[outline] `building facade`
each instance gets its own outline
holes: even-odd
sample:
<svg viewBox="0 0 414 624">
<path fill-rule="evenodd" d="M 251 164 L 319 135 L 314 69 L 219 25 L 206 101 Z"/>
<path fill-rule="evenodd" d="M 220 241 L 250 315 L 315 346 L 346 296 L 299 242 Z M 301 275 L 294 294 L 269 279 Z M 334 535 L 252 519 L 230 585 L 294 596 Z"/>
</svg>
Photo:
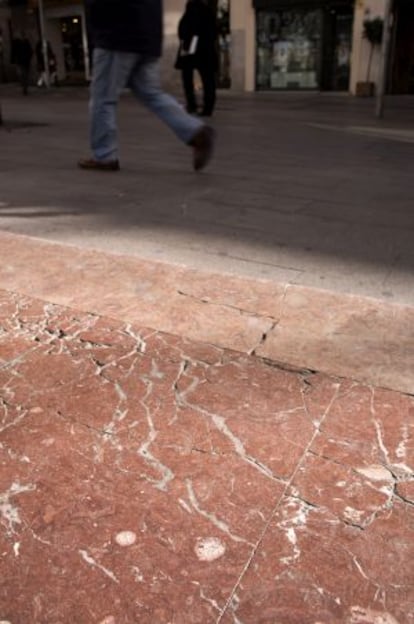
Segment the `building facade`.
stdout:
<svg viewBox="0 0 414 624">
<path fill-rule="evenodd" d="M 220 59 L 219 86 L 237 91 L 327 90 L 356 93 L 358 83 L 368 80 L 377 82 L 380 53 L 379 45 L 372 49 L 363 34 L 363 23 L 366 18 L 384 17 L 385 0 L 209 0 L 217 13 L 219 29 L 218 47 Z M 89 52 L 83 5 L 79 0 L 43 0 L 46 36 L 56 56 L 59 79 L 76 82 L 88 81 L 90 77 Z M 414 0 L 394 0 L 394 13 L 391 56 L 389 66 L 388 91 L 396 93 L 414 93 Z M 29 33 L 34 44 L 39 37 L 38 0 L 13 0 L 11 9 L 7 8 L 5 0 L 0 0 L 0 27 L 3 33 L 3 50 L 14 33 L 23 30 Z M 164 0 L 164 54 L 162 62 L 163 81 L 170 87 L 179 83 L 179 77 L 173 68 L 177 47 L 177 26 L 187 0 Z M 9 24 L 5 29 L 4 20 Z"/>
<path fill-rule="evenodd" d="M 372 49 L 364 34 L 363 24 L 366 19 L 384 18 L 386 0 L 233 0 L 230 7 L 232 84 L 234 89 L 251 91 L 258 90 L 307 89 L 357 92 L 358 83 L 367 81 L 378 82 L 379 75 L 380 47 L 376 46 Z M 414 0 L 393 0 L 392 36 L 388 70 L 387 89 L 389 93 L 414 95 Z"/>
</svg>

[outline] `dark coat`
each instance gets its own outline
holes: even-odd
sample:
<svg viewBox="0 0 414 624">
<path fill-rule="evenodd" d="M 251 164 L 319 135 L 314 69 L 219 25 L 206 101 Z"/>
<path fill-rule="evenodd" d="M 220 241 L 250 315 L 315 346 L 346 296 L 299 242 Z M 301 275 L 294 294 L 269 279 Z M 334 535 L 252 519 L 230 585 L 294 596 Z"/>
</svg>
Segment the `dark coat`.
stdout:
<svg viewBox="0 0 414 624">
<path fill-rule="evenodd" d="M 153 57 L 161 57 L 163 28 L 162 23 L 162 0 L 85 0 L 88 28 L 92 46 L 107 49 L 119 51 L 137 53 Z"/>
<path fill-rule="evenodd" d="M 193 36 L 198 36 L 198 42 L 193 61 L 194 67 L 214 67 L 216 70 L 217 62 L 216 39 L 217 35 L 216 20 L 213 10 L 201 0 L 189 0 L 186 5 L 186 9 L 179 23 L 178 30 L 178 36 L 182 44 L 183 51 L 189 50 Z"/>
<path fill-rule="evenodd" d="M 28 68 L 30 67 L 33 52 L 32 47 L 28 39 L 27 38 L 19 39 L 14 39 L 12 43 L 12 55 L 11 62 L 21 67 Z"/>
</svg>

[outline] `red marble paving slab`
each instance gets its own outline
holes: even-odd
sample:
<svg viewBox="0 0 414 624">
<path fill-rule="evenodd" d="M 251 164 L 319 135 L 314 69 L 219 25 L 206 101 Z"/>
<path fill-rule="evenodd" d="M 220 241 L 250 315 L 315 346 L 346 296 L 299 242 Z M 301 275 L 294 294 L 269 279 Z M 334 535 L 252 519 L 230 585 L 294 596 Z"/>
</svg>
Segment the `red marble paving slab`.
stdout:
<svg viewBox="0 0 414 624">
<path fill-rule="evenodd" d="M 0 574 L 3 579 L 0 591 L 0 617 L 12 622 L 59 623 L 120 622 L 124 623 L 215 622 L 286 485 L 264 465 L 263 442 L 268 437 L 268 450 L 277 457 L 282 474 L 290 475 L 295 467 L 290 456 L 284 469 L 279 439 L 295 454 L 309 441 L 315 426 L 304 410 L 301 390 L 304 380 L 292 381 L 297 373 L 287 373 L 233 353 L 87 315 L 82 315 L 57 307 L 37 319 L 30 329 L 38 339 L 38 348 L 0 372 L 2 423 L 0 442 Z M 266 385 L 273 387 L 280 407 L 286 398 L 287 412 L 272 418 L 271 390 Z M 136 541 L 128 547 L 117 544 L 116 536 L 123 531 L 133 531 Z M 243 421 L 258 421 L 257 403 L 269 429 L 241 425 Z M 208 384 L 212 394 L 198 393 L 199 386 Z M 245 376 L 238 378 L 247 365 L 252 387 Z M 294 440 L 295 427 L 306 430 Z M 258 404 L 263 390 L 267 398 Z"/>
<path fill-rule="evenodd" d="M 0 371 L 1 404 L 0 449 L 0 575 L 7 580 L 0 587 L 0 617 L 12 622 L 125 624 L 214 622 L 388 624 L 413 623 L 412 506 L 412 411 L 414 399 L 317 374 L 284 370 L 236 353 L 53 306 L 36 317 L 27 334 L 36 336 L 39 347 Z M 276 506 L 277 510 L 241 584 L 237 582 Z M 135 542 L 129 546 L 119 546 L 117 536 L 124 531 L 133 531 Z M 220 615 L 235 586 L 236 591 L 224 617 Z M 289 495 L 278 504 L 290 479 Z"/>
<path fill-rule="evenodd" d="M 345 381 L 338 388 L 337 394 L 320 426 L 320 430 L 295 474 L 288 492 L 278 509 L 264 538 L 226 613 L 220 622 L 309 624 L 411 624 L 414 620 L 414 493 L 413 418 L 414 398 Z"/>
</svg>

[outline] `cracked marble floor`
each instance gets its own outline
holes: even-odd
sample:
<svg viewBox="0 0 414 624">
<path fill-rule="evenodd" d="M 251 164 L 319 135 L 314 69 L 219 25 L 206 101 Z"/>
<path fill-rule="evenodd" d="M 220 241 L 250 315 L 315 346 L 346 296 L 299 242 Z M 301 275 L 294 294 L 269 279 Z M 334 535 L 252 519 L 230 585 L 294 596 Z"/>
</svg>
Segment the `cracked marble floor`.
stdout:
<svg viewBox="0 0 414 624">
<path fill-rule="evenodd" d="M 414 397 L 323 374 L 279 367 L 257 358 L 0 290 L 0 621 L 15 624 L 409 624 L 414 621 Z"/>
</svg>

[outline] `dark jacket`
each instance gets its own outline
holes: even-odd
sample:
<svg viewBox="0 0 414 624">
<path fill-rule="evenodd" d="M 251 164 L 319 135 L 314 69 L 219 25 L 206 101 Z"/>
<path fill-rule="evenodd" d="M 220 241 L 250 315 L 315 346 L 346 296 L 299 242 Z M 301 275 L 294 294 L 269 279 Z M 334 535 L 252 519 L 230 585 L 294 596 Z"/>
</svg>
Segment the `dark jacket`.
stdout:
<svg viewBox="0 0 414 624">
<path fill-rule="evenodd" d="M 92 46 L 112 50 L 137 53 L 154 57 L 160 57 L 162 48 L 162 0 L 85 0 L 88 28 Z"/>
<path fill-rule="evenodd" d="M 178 28 L 178 36 L 182 44 L 183 49 L 187 51 L 191 45 L 191 41 L 194 36 L 198 37 L 198 42 L 194 59 L 194 63 L 196 67 L 205 66 L 217 66 L 216 41 L 216 20 L 212 9 L 201 0 L 188 0 L 185 12 L 180 20 Z"/>
</svg>

